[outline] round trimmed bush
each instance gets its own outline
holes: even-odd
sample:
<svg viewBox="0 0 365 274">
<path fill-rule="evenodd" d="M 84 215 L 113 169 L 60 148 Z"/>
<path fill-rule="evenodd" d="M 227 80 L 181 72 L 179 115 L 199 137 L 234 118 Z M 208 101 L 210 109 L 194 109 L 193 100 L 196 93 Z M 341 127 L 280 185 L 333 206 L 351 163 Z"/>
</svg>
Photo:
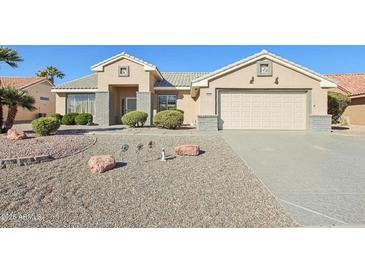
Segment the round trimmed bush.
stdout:
<svg viewBox="0 0 365 274">
<path fill-rule="evenodd" d="M 180 109 L 175 108 L 172 108 L 168 110 L 175 110 L 181 112 L 183 115 L 184 113 L 184 111 Z"/>
<path fill-rule="evenodd" d="M 51 114 L 46 117 L 50 117 L 55 118 L 61 122 L 61 121 L 63 117 L 63 115 L 56 113 L 55 114 Z"/>
<path fill-rule="evenodd" d="M 92 122 L 93 120 L 93 115 L 89 113 L 82 113 L 78 114 L 75 118 L 75 123 L 78 125 L 86 125 L 89 121 Z"/>
<path fill-rule="evenodd" d="M 153 124 L 157 127 L 161 128 L 174 129 L 178 128 L 182 125 L 184 120 L 184 116 L 180 111 L 174 110 L 166 110 L 164 111 L 158 112 L 153 118 Z"/>
<path fill-rule="evenodd" d="M 64 115 L 61 121 L 61 124 L 66 125 L 74 125 L 76 124 L 75 119 L 78 114 L 79 113 L 68 113 Z"/>
<path fill-rule="evenodd" d="M 60 126 L 60 121 L 57 119 L 53 117 L 42 117 L 32 121 L 32 127 L 34 132 L 39 136 L 46 136 L 57 131 L 57 130 Z"/>
<path fill-rule="evenodd" d="M 148 117 L 148 115 L 146 112 L 138 111 L 131 111 L 122 116 L 121 119 L 122 123 L 131 127 L 143 127 Z"/>
</svg>

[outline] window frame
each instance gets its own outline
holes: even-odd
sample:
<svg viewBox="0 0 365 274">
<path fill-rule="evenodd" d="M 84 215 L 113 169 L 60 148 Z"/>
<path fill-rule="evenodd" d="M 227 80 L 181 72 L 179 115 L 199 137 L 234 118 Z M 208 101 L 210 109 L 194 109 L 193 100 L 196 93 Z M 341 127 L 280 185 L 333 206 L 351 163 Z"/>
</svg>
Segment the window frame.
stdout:
<svg viewBox="0 0 365 274">
<path fill-rule="evenodd" d="M 168 105 L 169 105 L 168 101 L 168 97 L 171 96 L 173 96 L 175 99 L 175 108 L 177 108 L 177 95 L 175 94 L 160 94 L 162 95 L 158 95 L 157 110 L 157 112 L 160 112 L 161 111 L 160 106 L 160 97 L 167 97 L 166 100 L 166 109 L 164 110 L 169 110 Z"/>
<path fill-rule="evenodd" d="M 129 66 L 118 66 L 118 73 L 119 77 L 129 77 L 130 73 L 129 68 Z M 126 69 L 127 73 L 126 75 L 121 74 L 121 69 Z"/>
<path fill-rule="evenodd" d="M 257 64 L 257 75 L 258 77 L 263 76 L 272 76 L 273 74 L 272 66 L 272 62 L 270 61 L 258 61 Z M 265 73 L 261 72 L 261 66 L 263 65 L 267 65 L 268 67 L 268 72 Z"/>
<path fill-rule="evenodd" d="M 68 93 L 66 97 L 66 109 L 65 113 L 67 113 L 78 112 L 75 110 L 70 110 L 69 112 L 69 106 L 70 96 L 73 96 L 73 98 L 71 97 L 74 101 L 77 96 L 88 96 L 87 105 L 87 109 L 89 106 L 90 102 L 91 103 L 93 104 L 92 109 L 93 110 L 92 112 L 89 108 L 87 111 L 87 113 L 91 113 L 94 117 L 96 114 L 96 94 L 94 93 Z M 90 100 L 90 96 L 93 96 L 93 100 Z M 74 105 L 73 107 L 75 107 Z"/>
</svg>

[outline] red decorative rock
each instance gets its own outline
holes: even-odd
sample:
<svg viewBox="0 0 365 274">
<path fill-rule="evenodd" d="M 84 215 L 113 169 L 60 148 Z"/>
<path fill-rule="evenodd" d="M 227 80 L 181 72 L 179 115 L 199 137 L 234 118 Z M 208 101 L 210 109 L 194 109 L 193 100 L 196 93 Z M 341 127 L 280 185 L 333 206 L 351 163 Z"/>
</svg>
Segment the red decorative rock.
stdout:
<svg viewBox="0 0 365 274">
<path fill-rule="evenodd" d="M 97 156 L 93 156 L 89 159 L 88 164 L 90 168 L 92 173 L 102 173 L 108 170 L 112 169 L 116 166 L 116 162 L 114 158 L 110 155 L 99 155 Z"/>
<path fill-rule="evenodd" d="M 198 145 L 190 144 L 186 145 L 182 145 L 175 148 L 175 151 L 176 155 L 183 156 L 198 156 L 200 152 L 200 149 Z"/>
<path fill-rule="evenodd" d="M 27 138 L 26 134 L 22 131 L 19 130 L 19 131 L 15 129 L 9 129 L 7 133 L 7 139 L 12 140 L 20 140 L 25 139 Z"/>
</svg>

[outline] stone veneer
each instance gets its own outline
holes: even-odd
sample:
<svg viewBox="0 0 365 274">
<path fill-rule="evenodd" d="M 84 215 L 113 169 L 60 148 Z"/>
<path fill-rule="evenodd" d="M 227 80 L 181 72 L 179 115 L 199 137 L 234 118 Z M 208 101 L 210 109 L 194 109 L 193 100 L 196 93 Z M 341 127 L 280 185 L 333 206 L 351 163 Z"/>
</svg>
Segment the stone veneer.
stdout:
<svg viewBox="0 0 365 274">
<path fill-rule="evenodd" d="M 197 126 L 198 130 L 205 131 L 217 131 L 218 129 L 218 116 L 216 115 L 198 115 L 197 120 Z"/>
<path fill-rule="evenodd" d="M 316 132 L 330 132 L 331 130 L 331 122 L 332 116 L 330 115 L 310 115 L 309 118 L 309 130 Z"/>
<path fill-rule="evenodd" d="M 151 103 L 151 96 L 152 96 L 150 92 L 144 92 L 138 91 L 140 92 L 136 92 L 137 104 L 137 110 L 140 111 L 146 112 L 148 115 L 147 121 L 146 121 L 145 125 L 147 126 L 151 125 L 152 110 Z"/>
</svg>

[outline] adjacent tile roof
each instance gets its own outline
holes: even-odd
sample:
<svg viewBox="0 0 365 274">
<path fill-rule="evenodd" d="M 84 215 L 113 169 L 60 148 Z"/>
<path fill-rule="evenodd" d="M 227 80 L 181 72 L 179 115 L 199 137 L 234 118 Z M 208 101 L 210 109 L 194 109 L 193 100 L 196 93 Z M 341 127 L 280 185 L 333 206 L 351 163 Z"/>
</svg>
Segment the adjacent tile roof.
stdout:
<svg viewBox="0 0 365 274">
<path fill-rule="evenodd" d="M 162 74 L 164 79 L 155 83 L 155 87 L 190 87 L 192 80 L 203 75 L 208 74 L 207 72 L 164 72 Z M 94 73 L 94 74 L 89 75 L 57 86 L 53 89 L 97 89 L 97 74 Z"/>
<path fill-rule="evenodd" d="M 117 59 L 121 57 L 126 57 L 135 61 L 139 63 L 141 63 L 147 65 L 156 69 L 158 68 L 155 65 L 138 58 L 134 56 L 130 55 L 125 52 L 122 52 L 120 53 L 102 61 L 90 67 L 93 68 L 102 65 L 111 61 Z"/>
<path fill-rule="evenodd" d="M 10 87 L 14 88 L 19 89 L 25 88 L 29 86 L 42 81 L 47 80 L 47 78 L 43 77 L 0 77 L 0 87 L 3 88 Z"/>
<path fill-rule="evenodd" d="M 155 83 L 155 87 L 190 87 L 191 85 L 192 80 L 203 76 L 209 74 L 208 72 L 162 72 L 162 75 L 164 79 Z"/>
<path fill-rule="evenodd" d="M 61 84 L 53 88 L 56 89 L 96 89 L 98 88 L 97 81 L 97 74 L 95 73 L 90 75 L 89 75 L 72 81 Z"/>
<path fill-rule="evenodd" d="M 349 93 L 350 96 L 360 95 L 364 94 L 365 96 L 365 73 L 356 73 L 352 74 L 331 74 L 326 76 L 328 77 L 335 81 L 340 89 L 345 91 L 345 92 Z"/>
</svg>

